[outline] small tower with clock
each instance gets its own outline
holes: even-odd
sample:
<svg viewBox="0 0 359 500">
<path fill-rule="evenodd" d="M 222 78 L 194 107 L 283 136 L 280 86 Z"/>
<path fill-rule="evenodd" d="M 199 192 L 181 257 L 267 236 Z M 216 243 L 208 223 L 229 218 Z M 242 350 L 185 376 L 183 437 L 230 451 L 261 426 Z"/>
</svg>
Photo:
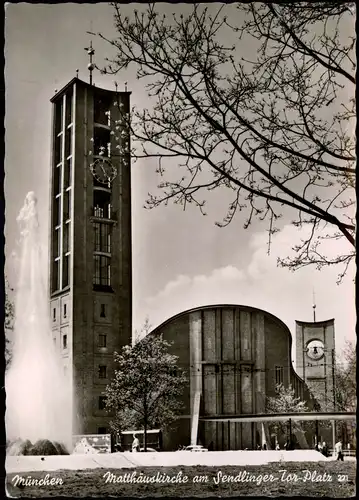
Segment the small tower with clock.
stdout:
<svg viewBox="0 0 359 500">
<path fill-rule="evenodd" d="M 334 386 L 335 382 L 335 342 L 334 319 L 324 321 L 310 322 L 296 321 L 296 370 L 298 374 L 305 382 L 319 403 L 322 411 L 333 411 L 335 408 Z"/>
<path fill-rule="evenodd" d="M 103 392 L 114 373 L 113 353 L 131 342 L 132 330 L 131 192 L 130 138 L 127 118 L 130 107 L 130 92 L 113 91 L 99 88 L 75 77 L 51 98 L 53 109 L 51 176 L 50 199 L 51 205 L 49 273 L 50 283 L 50 305 L 53 339 L 62 355 L 64 374 L 73 391 L 74 416 L 73 433 L 88 433 L 93 434 L 109 432 L 109 417 L 105 410 Z M 89 65 L 90 76 L 94 67 Z"/>
</svg>

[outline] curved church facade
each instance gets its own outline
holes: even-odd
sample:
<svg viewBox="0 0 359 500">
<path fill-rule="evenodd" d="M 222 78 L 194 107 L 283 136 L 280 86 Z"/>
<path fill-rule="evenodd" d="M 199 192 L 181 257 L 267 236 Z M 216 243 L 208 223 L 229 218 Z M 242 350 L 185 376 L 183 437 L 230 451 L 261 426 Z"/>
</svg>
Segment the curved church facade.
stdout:
<svg viewBox="0 0 359 500">
<path fill-rule="evenodd" d="M 217 305 L 202 307 L 183 312 L 171 318 L 156 328 L 151 334 L 161 334 L 165 340 L 173 342 L 172 352 L 179 357 L 178 363 L 186 372 L 189 380 L 183 394 L 184 409 L 180 418 L 169 431 L 164 434 L 164 449 L 175 449 L 179 446 L 197 442 L 207 446 L 211 444 L 215 450 L 255 449 L 257 445 L 262 443 L 263 432 L 267 433 L 266 440 L 270 446 L 271 438 L 266 427 L 260 423 L 232 421 L 234 417 L 239 415 L 265 413 L 266 396 L 275 396 L 276 384 L 293 385 L 296 394 L 312 408 L 314 402 L 305 383 L 294 371 L 291 361 L 292 338 L 288 327 L 280 320 L 268 312 L 254 308 L 238 305 Z"/>
</svg>

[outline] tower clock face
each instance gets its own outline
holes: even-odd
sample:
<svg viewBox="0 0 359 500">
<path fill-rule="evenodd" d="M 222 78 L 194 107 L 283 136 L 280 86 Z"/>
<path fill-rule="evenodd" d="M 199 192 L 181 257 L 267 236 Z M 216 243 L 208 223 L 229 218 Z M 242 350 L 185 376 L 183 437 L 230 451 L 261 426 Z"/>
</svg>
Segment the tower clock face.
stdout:
<svg viewBox="0 0 359 500">
<path fill-rule="evenodd" d="M 309 342 L 307 346 L 307 354 L 310 358 L 314 360 L 318 360 L 322 358 L 324 354 L 324 345 L 321 341 L 317 340 L 312 340 L 314 341 Z"/>
<path fill-rule="evenodd" d="M 114 180 L 117 175 L 117 170 L 107 158 L 100 158 L 102 159 L 97 159 L 91 164 L 90 169 L 95 179 L 99 182 L 105 184 L 109 184 Z"/>
</svg>

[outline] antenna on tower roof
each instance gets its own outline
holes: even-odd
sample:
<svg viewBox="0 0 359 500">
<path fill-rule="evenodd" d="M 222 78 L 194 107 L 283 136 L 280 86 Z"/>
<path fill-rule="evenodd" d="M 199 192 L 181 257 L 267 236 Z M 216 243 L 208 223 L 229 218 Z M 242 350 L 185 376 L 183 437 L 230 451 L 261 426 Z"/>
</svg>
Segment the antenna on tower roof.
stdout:
<svg viewBox="0 0 359 500">
<path fill-rule="evenodd" d="M 84 50 L 87 50 L 87 52 L 89 56 L 90 61 L 87 67 L 89 67 L 88 68 L 90 75 L 90 85 L 92 85 L 92 73 L 95 67 L 95 65 L 93 62 L 93 56 L 95 52 L 95 51 L 92 46 L 92 41 L 91 39 L 90 46 L 85 48 Z"/>
<path fill-rule="evenodd" d="M 313 310 L 313 314 L 314 322 L 316 322 L 316 308 L 315 293 L 314 288 L 313 290 L 313 307 L 312 305 Z"/>
</svg>

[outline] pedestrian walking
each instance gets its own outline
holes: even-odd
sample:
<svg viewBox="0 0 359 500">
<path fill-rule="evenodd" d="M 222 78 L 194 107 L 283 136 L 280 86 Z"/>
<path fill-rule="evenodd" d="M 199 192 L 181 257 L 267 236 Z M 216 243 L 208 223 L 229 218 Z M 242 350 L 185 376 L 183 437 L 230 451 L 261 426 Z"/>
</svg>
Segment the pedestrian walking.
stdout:
<svg viewBox="0 0 359 500">
<path fill-rule="evenodd" d="M 132 444 L 132 452 L 139 452 L 140 450 L 140 445 L 139 440 L 136 435 L 137 434 L 133 434 L 133 439 L 134 437 Z"/>
<path fill-rule="evenodd" d="M 337 458 L 335 459 L 343 461 L 344 459 L 342 444 L 341 440 L 335 444 L 335 453 L 337 456 Z"/>
</svg>

